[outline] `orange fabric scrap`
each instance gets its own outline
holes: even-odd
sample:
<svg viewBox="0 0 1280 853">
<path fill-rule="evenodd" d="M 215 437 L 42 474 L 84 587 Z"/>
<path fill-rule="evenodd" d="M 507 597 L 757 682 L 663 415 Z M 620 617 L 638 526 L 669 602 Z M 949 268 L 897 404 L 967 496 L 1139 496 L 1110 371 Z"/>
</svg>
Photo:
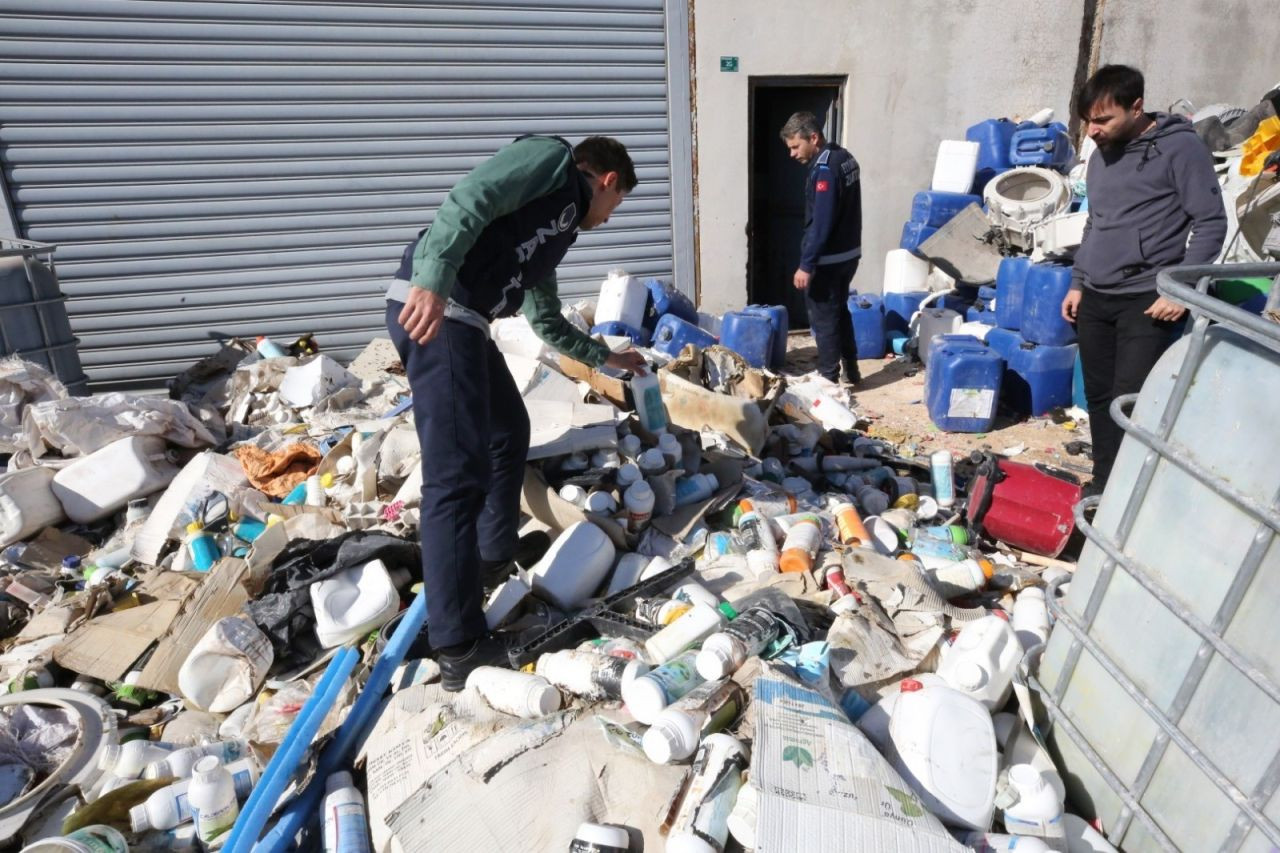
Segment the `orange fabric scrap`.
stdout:
<svg viewBox="0 0 1280 853">
<path fill-rule="evenodd" d="M 269 452 L 252 445 L 242 445 L 234 451 L 252 485 L 269 496 L 280 498 L 287 496 L 297 485 L 316 472 L 322 459 L 322 454 L 312 446 L 302 443 L 294 443 L 278 451 Z"/>
</svg>

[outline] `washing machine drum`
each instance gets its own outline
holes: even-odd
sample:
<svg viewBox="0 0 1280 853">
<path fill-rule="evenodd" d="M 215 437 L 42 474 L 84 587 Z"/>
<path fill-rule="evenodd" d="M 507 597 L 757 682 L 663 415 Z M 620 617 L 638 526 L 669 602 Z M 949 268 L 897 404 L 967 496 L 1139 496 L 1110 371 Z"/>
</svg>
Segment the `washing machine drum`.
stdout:
<svg viewBox="0 0 1280 853">
<path fill-rule="evenodd" d="M 984 191 L 984 200 L 992 224 L 1012 232 L 1024 234 L 1037 224 L 1066 210 L 1070 205 L 1072 194 L 1066 178 L 1058 172 L 1040 167 L 1018 167 L 1002 173 L 990 180 Z"/>
</svg>

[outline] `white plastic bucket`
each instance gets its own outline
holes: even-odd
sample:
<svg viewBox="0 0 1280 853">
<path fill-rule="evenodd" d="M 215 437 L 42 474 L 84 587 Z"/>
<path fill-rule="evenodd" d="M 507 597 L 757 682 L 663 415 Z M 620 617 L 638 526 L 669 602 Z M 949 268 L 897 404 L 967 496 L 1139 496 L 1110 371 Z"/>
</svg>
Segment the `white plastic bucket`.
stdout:
<svg viewBox="0 0 1280 853">
<path fill-rule="evenodd" d="M 55 473 L 53 469 L 45 467 L 34 467 L 0 475 L 0 548 L 17 541 L 28 538 L 46 527 L 62 522 L 65 518 L 63 507 L 51 488 Z"/>
<path fill-rule="evenodd" d="M 327 648 L 344 644 L 358 639 L 386 623 L 399 610 L 399 596 L 384 564 L 378 559 L 344 570 L 329 578 L 312 584 L 310 591 L 316 622 L 316 631 L 322 646 Z"/>
<path fill-rule="evenodd" d="M 932 191 L 968 194 L 972 188 L 978 160 L 980 147 L 979 143 L 960 140 L 943 140 L 939 144 L 931 186 Z"/>
<path fill-rule="evenodd" d="M 166 444 L 163 438 L 156 436 L 132 436 L 112 442 L 89 456 L 81 458 L 62 469 L 54 476 L 51 488 L 71 520 L 78 523 L 90 523 L 110 515 L 135 498 L 143 497 L 163 488 L 176 476 L 179 469 L 166 457 Z"/>
</svg>

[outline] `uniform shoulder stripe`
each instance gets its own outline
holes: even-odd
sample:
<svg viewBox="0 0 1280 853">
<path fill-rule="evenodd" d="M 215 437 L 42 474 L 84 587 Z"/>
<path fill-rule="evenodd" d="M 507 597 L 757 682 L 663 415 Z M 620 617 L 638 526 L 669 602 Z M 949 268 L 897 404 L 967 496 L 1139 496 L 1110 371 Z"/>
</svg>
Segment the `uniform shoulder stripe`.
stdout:
<svg viewBox="0 0 1280 853">
<path fill-rule="evenodd" d="M 824 149 L 821 153 L 817 161 L 818 164 L 823 165 L 828 163 L 831 151 L 830 149 Z"/>
</svg>

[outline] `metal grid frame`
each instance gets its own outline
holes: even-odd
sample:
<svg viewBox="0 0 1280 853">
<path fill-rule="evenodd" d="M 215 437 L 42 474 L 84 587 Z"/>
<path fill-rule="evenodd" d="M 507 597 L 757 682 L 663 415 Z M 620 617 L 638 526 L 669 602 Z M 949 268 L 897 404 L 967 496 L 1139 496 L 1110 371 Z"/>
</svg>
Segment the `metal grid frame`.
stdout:
<svg viewBox="0 0 1280 853">
<path fill-rule="evenodd" d="M 1073 637 L 1055 688 L 1051 692 L 1033 675 L 1028 680 L 1048 710 L 1051 725 L 1059 726 L 1123 803 L 1120 815 L 1107 834 L 1110 839 L 1122 839 L 1135 818 L 1164 850 L 1180 849 L 1140 803 L 1170 742 L 1175 743 L 1204 775 L 1240 810 L 1221 851 L 1237 851 L 1255 825 L 1273 844 L 1280 845 L 1280 828 L 1261 811 L 1280 784 L 1280 750 L 1275 754 L 1256 789 L 1246 793 L 1233 784 L 1177 727 L 1213 657 L 1216 653 L 1275 702 L 1280 703 L 1280 687 L 1236 651 L 1223 637 L 1274 538 L 1280 531 L 1279 492 L 1267 506 L 1240 492 L 1200 463 L 1193 452 L 1170 441 L 1171 433 L 1205 350 L 1207 328 L 1216 322 L 1270 350 L 1280 351 L 1280 326 L 1223 303 L 1208 294 L 1209 284 L 1218 277 L 1272 276 L 1280 289 L 1280 264 L 1268 264 L 1191 266 L 1162 271 L 1158 276 L 1158 292 L 1189 307 L 1193 318 L 1189 346 L 1155 431 L 1138 426 L 1129 416 L 1138 394 L 1125 395 L 1112 402 L 1111 415 L 1127 434 L 1147 447 L 1146 456 L 1113 537 L 1101 532 L 1086 519 L 1086 514 L 1100 503 L 1098 497 L 1085 500 L 1075 508 L 1076 522 L 1088 540 L 1101 549 L 1105 557 L 1081 620 L 1066 611 L 1053 594 L 1066 577 L 1050 585 L 1049 606 L 1055 618 Z M 1258 521 L 1250 547 L 1212 622 L 1204 623 L 1160 585 L 1148 567 L 1122 552 L 1161 459 L 1171 463 Z M 1089 635 L 1116 569 L 1120 568 L 1201 638 L 1199 649 L 1167 713 L 1158 708 Z M 1161 730 L 1151 746 L 1131 787 L 1116 776 L 1063 710 L 1060 704 L 1082 653 L 1085 648 Z"/>
</svg>

